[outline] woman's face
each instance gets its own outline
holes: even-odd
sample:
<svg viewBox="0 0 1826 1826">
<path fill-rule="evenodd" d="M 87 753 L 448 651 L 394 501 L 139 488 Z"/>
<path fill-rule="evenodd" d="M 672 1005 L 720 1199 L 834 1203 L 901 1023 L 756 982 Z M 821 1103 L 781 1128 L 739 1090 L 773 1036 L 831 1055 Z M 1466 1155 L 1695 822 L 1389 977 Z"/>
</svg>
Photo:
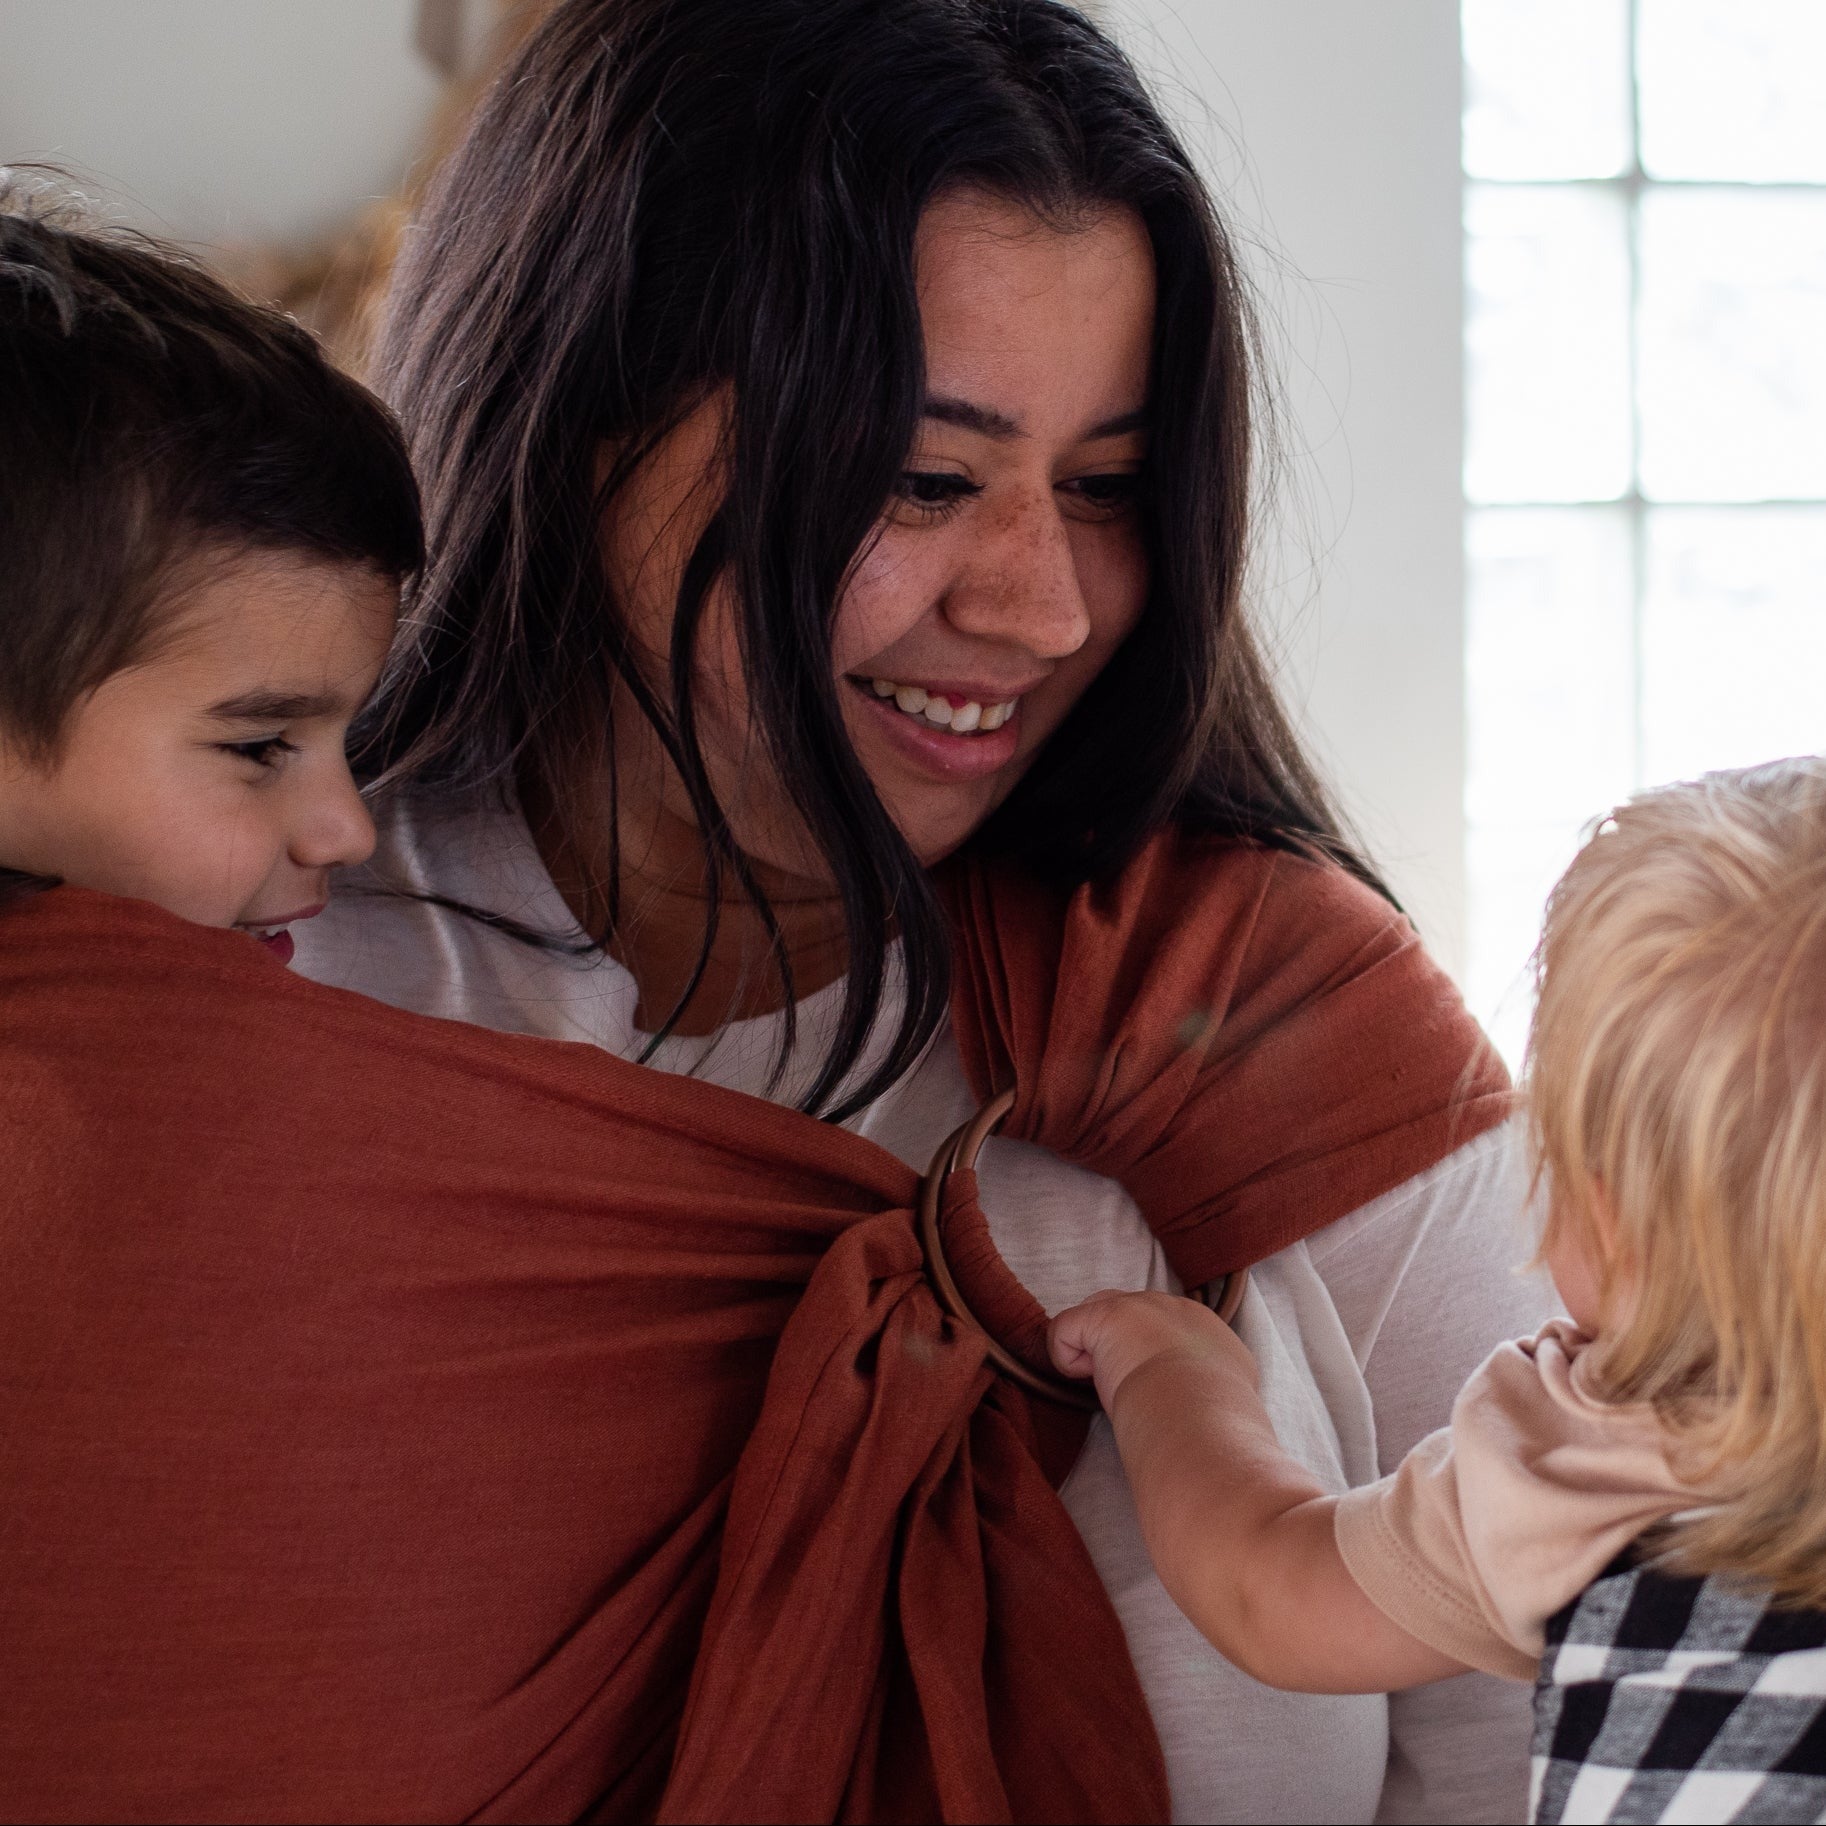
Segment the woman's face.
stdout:
<svg viewBox="0 0 1826 1826">
<path fill-rule="evenodd" d="M 916 262 L 929 394 L 896 497 L 853 572 L 837 611 L 831 656 L 855 754 L 915 854 L 931 863 L 957 847 L 1005 798 L 1140 617 L 1149 583 L 1138 502 L 1145 457 L 1156 284 L 1151 248 L 1140 219 L 1125 209 L 1099 210 L 1062 231 L 1017 205 L 974 191 L 935 202 L 920 225 Z M 715 498 L 713 475 L 722 407 L 712 402 L 677 429 L 618 499 L 603 530 L 610 580 L 650 655 L 666 653 L 677 578 Z M 771 780 L 750 725 L 728 602 L 712 599 L 700 649 L 700 737 L 716 788 L 749 855 L 789 874 L 818 873 L 794 810 Z M 680 812 L 675 782 L 654 782 Z"/>
</svg>

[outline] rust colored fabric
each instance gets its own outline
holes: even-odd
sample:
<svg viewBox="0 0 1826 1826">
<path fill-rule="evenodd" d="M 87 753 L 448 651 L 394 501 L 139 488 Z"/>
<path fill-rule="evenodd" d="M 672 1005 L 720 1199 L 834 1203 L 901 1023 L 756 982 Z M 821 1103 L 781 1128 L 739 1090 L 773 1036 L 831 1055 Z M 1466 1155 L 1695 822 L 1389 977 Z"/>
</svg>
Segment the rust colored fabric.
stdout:
<svg viewBox="0 0 1826 1826">
<path fill-rule="evenodd" d="M 1261 1259 L 1357 1208 L 1501 1121 L 1512 1107 L 1506 1070 L 1405 918 L 1344 871 L 1279 851 L 1165 834 L 1151 841 L 1115 885 L 1083 888 L 1067 901 L 1028 877 L 975 867 L 948 875 L 945 888 L 962 936 L 953 1021 L 966 1070 L 980 1096 L 1014 1086 L 1020 1095 L 1002 1132 L 1044 1144 L 1123 1184 L 1140 1205 L 1183 1283 L 1193 1287 Z"/>
<path fill-rule="evenodd" d="M 1168 1805 L 1158 1748 L 1118 1624 L 1043 1467 L 1045 1426 L 930 1296 L 911 1213 L 916 1176 L 868 1141 L 760 1101 L 567 1046 L 418 1017 L 290 976 L 242 934 L 196 930 L 143 906 L 60 889 L 0 914 L 0 1720 L 0 1818 L 53 1820 L 1155 1819 Z M 1501 1102 L 1470 1028 L 1387 911 L 1310 866 L 1157 845 L 1123 885 L 1065 905 L 967 869 L 953 880 L 964 962 L 955 1018 L 973 1072 L 1022 1084 L 1021 1131 L 1128 1182 L 1188 1268 L 1247 1259 L 1419 1169 Z M 1035 1350 L 1044 1317 L 996 1258 L 968 1173 L 947 1194 L 948 1251 L 977 1314 L 1015 1347 Z M 1059 1049 L 1093 1038 L 1098 1005 L 1119 1060 L 1102 1072 Z M 1189 991 L 1217 1035 L 1188 1064 L 1178 1005 Z M 1402 1055 L 1397 1085 L 1373 1075 L 1352 1128 L 1360 1064 Z M 1458 1118 L 1441 1115 L 1468 1069 L 1484 1087 Z"/>
</svg>

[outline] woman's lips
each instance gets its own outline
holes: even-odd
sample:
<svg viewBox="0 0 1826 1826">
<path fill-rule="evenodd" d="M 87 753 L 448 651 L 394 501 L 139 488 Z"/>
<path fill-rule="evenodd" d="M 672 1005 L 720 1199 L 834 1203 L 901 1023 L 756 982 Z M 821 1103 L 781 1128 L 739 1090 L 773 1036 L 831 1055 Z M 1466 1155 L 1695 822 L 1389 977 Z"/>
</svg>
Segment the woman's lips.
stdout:
<svg viewBox="0 0 1826 1826">
<path fill-rule="evenodd" d="M 1020 706 L 1018 702 L 998 729 L 961 734 L 900 709 L 892 698 L 879 698 L 868 681 L 852 678 L 847 681 L 863 704 L 863 713 L 871 727 L 877 727 L 898 754 L 931 777 L 950 782 L 976 780 L 995 773 L 1008 764 L 1016 754 L 1020 728 Z"/>
</svg>

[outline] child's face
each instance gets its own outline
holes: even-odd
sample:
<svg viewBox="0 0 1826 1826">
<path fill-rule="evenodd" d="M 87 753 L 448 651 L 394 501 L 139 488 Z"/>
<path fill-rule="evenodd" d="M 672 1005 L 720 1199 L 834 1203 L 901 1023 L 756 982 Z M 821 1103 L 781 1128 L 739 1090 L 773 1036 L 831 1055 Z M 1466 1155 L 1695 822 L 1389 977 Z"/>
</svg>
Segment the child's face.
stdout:
<svg viewBox="0 0 1826 1826">
<path fill-rule="evenodd" d="M 0 738 L 0 864 L 110 893 L 145 900 L 197 924 L 248 928 L 289 961 L 292 939 L 280 928 L 323 909 L 332 868 L 363 861 L 373 849 L 374 829 L 348 769 L 344 744 L 350 721 L 374 685 L 394 629 L 398 591 L 374 572 L 289 554 L 251 553 L 222 558 L 181 595 L 169 627 L 146 659 L 109 677 L 74 708 L 49 762 L 33 763 Z"/>
</svg>

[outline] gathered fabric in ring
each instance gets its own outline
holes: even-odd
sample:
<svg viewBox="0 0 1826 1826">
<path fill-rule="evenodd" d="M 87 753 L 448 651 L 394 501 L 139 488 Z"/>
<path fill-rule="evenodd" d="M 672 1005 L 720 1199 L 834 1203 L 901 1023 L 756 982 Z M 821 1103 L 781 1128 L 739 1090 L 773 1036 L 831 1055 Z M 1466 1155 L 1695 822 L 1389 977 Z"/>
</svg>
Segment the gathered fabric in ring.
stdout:
<svg viewBox="0 0 1826 1826">
<path fill-rule="evenodd" d="M 1010 1089 L 994 1097 L 941 1144 L 920 1183 L 917 1211 L 920 1237 L 934 1294 L 945 1311 L 955 1320 L 982 1333 L 986 1356 L 1002 1373 L 1032 1395 L 1071 1408 L 1094 1411 L 1100 1406 L 1093 1384 L 1037 1367 L 1006 1346 L 972 1309 L 952 1271 L 944 1244 L 943 1219 L 946 1188 L 954 1171 L 973 1171 L 983 1142 L 1000 1126 L 1016 1103 L 1016 1092 Z M 1248 1269 L 1244 1268 L 1225 1274 L 1213 1285 L 1211 1304 L 1223 1320 L 1233 1323 L 1247 1288 Z"/>
</svg>

